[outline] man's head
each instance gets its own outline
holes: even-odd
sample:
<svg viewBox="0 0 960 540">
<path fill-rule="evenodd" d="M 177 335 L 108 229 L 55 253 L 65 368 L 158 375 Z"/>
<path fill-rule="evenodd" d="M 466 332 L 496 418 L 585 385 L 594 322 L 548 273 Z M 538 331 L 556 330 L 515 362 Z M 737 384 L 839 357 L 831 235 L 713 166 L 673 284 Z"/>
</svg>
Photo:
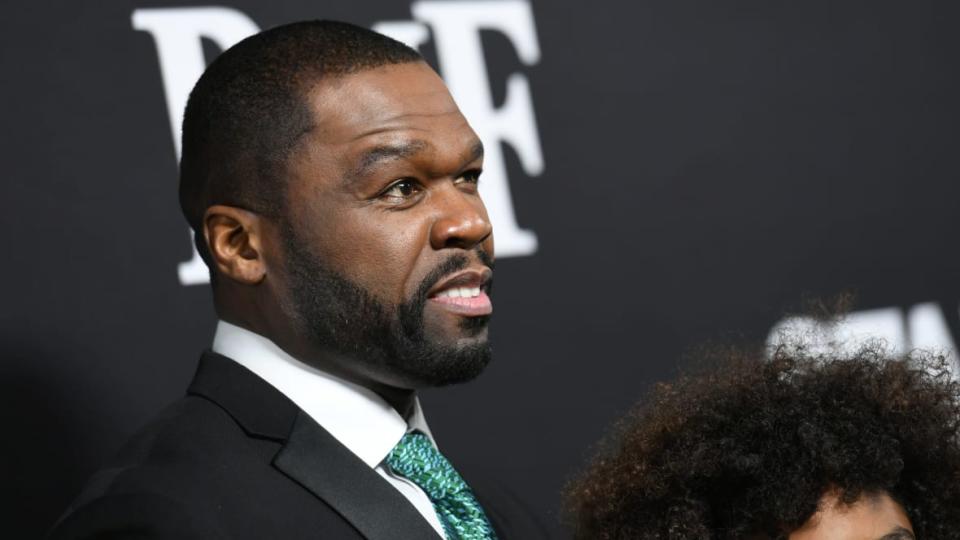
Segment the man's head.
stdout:
<svg viewBox="0 0 960 540">
<path fill-rule="evenodd" d="M 411 388 L 460 382 L 476 376 L 489 360 L 487 327 L 493 247 L 491 226 L 476 187 L 484 150 L 438 76 L 415 51 L 387 37 L 344 23 L 317 21 L 282 26 L 246 39 L 215 60 L 193 90 L 185 113 L 180 198 L 184 214 L 196 232 L 198 249 L 210 266 L 217 308 L 221 317 L 268 336 L 293 355 L 369 386 Z"/>
<path fill-rule="evenodd" d="M 569 490 L 569 505 L 576 515 L 578 537 L 596 539 L 623 538 L 837 540 L 891 540 L 955 538 L 960 527 L 960 386 L 951 380 L 948 359 L 917 354 L 908 358 L 889 358 L 880 348 L 868 347 L 854 355 L 809 356 L 801 350 L 780 349 L 769 361 L 764 354 L 723 351 L 709 358 L 708 371 L 663 384 L 630 416 L 589 470 Z"/>
</svg>

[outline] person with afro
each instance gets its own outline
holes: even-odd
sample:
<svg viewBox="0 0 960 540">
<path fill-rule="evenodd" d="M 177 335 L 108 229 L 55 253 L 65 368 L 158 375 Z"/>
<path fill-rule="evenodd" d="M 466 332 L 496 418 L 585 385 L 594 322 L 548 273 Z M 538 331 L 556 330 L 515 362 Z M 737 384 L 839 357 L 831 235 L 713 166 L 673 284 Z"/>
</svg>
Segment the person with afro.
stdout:
<svg viewBox="0 0 960 540">
<path fill-rule="evenodd" d="M 567 507 L 576 538 L 605 539 L 719 539 L 856 540 L 959 539 L 960 531 L 960 385 L 951 378 L 948 359 L 924 353 L 895 358 L 873 345 L 850 355 L 814 355 L 799 347 L 783 347 L 770 357 L 763 353 L 727 350 L 709 359 L 713 368 L 682 376 L 675 383 L 661 384 L 617 427 L 587 471 L 567 488 Z"/>
</svg>

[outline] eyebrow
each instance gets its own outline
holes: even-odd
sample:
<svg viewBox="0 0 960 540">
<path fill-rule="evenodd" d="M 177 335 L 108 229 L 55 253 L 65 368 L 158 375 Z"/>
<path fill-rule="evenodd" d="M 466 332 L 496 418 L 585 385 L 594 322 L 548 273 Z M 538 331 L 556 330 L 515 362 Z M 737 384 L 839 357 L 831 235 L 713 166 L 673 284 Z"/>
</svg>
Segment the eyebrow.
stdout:
<svg viewBox="0 0 960 540">
<path fill-rule="evenodd" d="M 477 140 L 471 148 L 469 156 L 466 162 L 471 162 L 481 158 L 484 156 L 484 146 L 481 140 Z"/>
<path fill-rule="evenodd" d="M 398 144 L 379 145 L 365 151 L 359 158 L 357 166 L 351 175 L 351 179 L 363 176 L 368 173 L 376 165 L 385 161 L 397 159 L 408 158 L 414 155 L 427 147 L 427 142 L 420 140 L 413 140 Z"/>
<path fill-rule="evenodd" d="M 417 139 L 397 144 L 378 145 L 363 152 L 358 159 L 358 165 L 344 180 L 348 183 L 367 174 L 377 165 L 386 161 L 408 158 L 415 155 L 427 147 L 428 143 L 422 140 Z M 484 154 L 484 147 L 481 141 L 477 140 L 470 149 L 469 153 L 465 154 L 464 162 L 468 163 L 482 158 Z"/>
<path fill-rule="evenodd" d="M 915 536 L 912 532 L 907 529 L 898 526 L 890 532 L 877 540 L 916 540 Z"/>
</svg>

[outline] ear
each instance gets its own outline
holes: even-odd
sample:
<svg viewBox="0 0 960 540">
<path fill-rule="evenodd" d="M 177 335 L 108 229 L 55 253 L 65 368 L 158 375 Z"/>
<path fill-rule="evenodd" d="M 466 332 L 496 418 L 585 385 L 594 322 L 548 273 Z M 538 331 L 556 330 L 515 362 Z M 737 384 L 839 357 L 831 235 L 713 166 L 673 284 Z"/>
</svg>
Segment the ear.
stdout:
<svg viewBox="0 0 960 540">
<path fill-rule="evenodd" d="M 253 285 L 260 283 L 265 278 L 266 270 L 263 247 L 264 243 L 264 219 L 255 213 L 240 208 L 222 205 L 214 205 L 207 209 L 203 218 L 203 232 L 211 258 L 211 263 L 216 266 L 218 273 L 242 284 Z"/>
</svg>

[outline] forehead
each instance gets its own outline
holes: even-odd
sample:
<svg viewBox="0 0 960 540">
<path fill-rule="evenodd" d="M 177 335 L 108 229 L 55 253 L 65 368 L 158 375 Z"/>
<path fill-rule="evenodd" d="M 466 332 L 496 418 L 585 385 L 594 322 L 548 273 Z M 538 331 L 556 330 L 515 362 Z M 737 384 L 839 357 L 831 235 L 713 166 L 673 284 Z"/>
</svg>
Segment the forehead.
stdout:
<svg viewBox="0 0 960 540">
<path fill-rule="evenodd" d="M 905 540 L 914 538 L 910 521 L 901 505 L 895 501 L 886 493 L 866 494 L 851 505 L 841 504 L 835 492 L 823 495 L 818 512 L 800 529 L 790 534 L 789 540 Z"/>
<path fill-rule="evenodd" d="M 314 143 L 344 147 L 361 147 L 400 137 L 417 138 L 431 145 L 471 144 L 476 140 L 476 136 L 459 110 L 439 76 L 424 62 L 383 66 L 325 80 L 315 86 L 306 96 L 314 118 L 314 128 L 309 139 Z"/>
</svg>

